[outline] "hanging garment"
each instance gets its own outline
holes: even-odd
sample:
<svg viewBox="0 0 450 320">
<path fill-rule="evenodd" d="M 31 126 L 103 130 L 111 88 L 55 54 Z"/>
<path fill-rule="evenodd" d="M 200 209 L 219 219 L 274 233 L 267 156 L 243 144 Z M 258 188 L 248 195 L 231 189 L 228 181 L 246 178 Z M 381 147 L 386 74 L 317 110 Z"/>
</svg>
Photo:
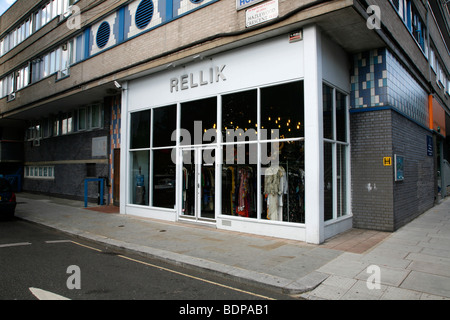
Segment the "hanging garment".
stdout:
<svg viewBox="0 0 450 320">
<path fill-rule="evenodd" d="M 278 194 L 280 190 L 280 181 L 279 170 L 279 166 L 272 166 L 268 168 L 267 168 L 265 172 L 264 181 L 264 190 L 265 194 Z"/>
<path fill-rule="evenodd" d="M 278 210 L 279 206 L 278 201 L 278 195 L 269 194 L 267 200 L 267 219 L 276 221 L 279 220 L 279 214 Z"/>
<path fill-rule="evenodd" d="M 230 204 L 231 214 L 234 215 L 235 213 L 234 205 L 235 197 L 235 171 L 233 167 L 228 168 L 231 172 L 231 183 L 230 200 Z"/>
<path fill-rule="evenodd" d="M 282 171 L 280 166 L 272 166 L 267 168 L 265 172 L 264 180 L 264 190 L 266 195 L 268 195 L 267 200 L 267 219 L 274 220 L 279 220 L 278 207 L 279 209 L 279 200 L 278 196 L 282 194 L 283 189 L 282 189 L 280 184 L 284 169 Z"/>
<path fill-rule="evenodd" d="M 279 168 L 278 176 L 279 174 L 280 183 L 279 181 L 280 188 L 278 194 L 278 215 L 277 220 L 282 221 L 283 221 L 283 209 L 284 203 L 283 199 L 284 195 L 288 193 L 288 188 L 287 177 L 285 169 L 281 166 Z"/>
<path fill-rule="evenodd" d="M 248 202 L 248 192 L 249 188 L 248 184 L 249 174 L 246 169 L 240 169 L 239 172 L 239 184 L 238 201 L 237 214 L 241 216 L 248 217 L 249 217 Z"/>
<path fill-rule="evenodd" d="M 184 213 L 186 209 L 187 199 L 187 195 L 186 191 L 188 187 L 188 173 L 186 168 L 184 166 L 183 168 L 183 183 L 182 187 L 183 199 L 182 210 Z"/>
</svg>

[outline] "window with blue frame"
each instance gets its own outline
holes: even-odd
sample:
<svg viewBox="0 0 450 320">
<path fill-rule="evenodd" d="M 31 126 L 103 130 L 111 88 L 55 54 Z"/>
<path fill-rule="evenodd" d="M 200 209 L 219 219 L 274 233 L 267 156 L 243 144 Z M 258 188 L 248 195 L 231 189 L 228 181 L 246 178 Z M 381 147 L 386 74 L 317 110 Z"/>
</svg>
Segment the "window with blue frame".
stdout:
<svg viewBox="0 0 450 320">
<path fill-rule="evenodd" d="M 411 33 L 424 53 L 427 54 L 426 31 L 425 24 L 417 9 L 414 4 L 412 0 L 389 0 L 403 21 L 405 25 Z"/>
</svg>

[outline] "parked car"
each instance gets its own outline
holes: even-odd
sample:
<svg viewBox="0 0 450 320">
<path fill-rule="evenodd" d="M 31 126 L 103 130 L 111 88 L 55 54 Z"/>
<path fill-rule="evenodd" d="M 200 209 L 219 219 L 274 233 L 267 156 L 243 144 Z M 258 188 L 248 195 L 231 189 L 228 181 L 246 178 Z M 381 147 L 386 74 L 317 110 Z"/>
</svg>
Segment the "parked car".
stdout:
<svg viewBox="0 0 450 320">
<path fill-rule="evenodd" d="M 9 216 L 11 217 L 14 216 L 16 205 L 16 196 L 14 192 L 13 193 L 12 188 L 8 180 L 4 178 L 0 177 L 0 217 Z"/>
</svg>

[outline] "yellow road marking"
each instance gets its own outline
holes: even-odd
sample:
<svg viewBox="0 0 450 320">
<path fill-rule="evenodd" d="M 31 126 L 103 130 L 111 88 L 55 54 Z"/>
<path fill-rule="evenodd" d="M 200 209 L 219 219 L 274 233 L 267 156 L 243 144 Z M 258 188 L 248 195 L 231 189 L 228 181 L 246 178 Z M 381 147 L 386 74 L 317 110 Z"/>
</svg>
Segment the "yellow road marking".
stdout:
<svg viewBox="0 0 450 320">
<path fill-rule="evenodd" d="M 243 293 L 258 297 L 263 299 L 272 300 L 276 299 L 269 297 L 251 292 L 244 290 L 221 284 L 216 282 L 201 278 L 184 273 L 153 264 L 138 260 L 128 257 L 121 255 L 116 256 L 135 262 L 145 265 L 160 269 L 166 271 L 193 279 L 211 284 L 232 290 Z M 102 250 L 92 247 L 73 241 L 71 241 L 72 243 L 94 250 L 98 252 L 102 252 Z"/>
<path fill-rule="evenodd" d="M 71 241 L 71 242 L 80 246 L 88 248 L 94 250 L 98 252 L 102 252 L 102 250 L 92 247 L 86 245 L 73 241 Z"/>
<path fill-rule="evenodd" d="M 254 293 L 225 285 L 215 282 L 194 276 L 180 272 L 170 269 L 152 264 L 131 258 L 122 255 L 118 255 L 118 256 L 128 260 L 132 261 L 146 265 L 173 273 L 187 277 L 204 282 L 225 288 L 254 296 L 269 300 L 275 300 L 275 299 L 265 296 Z"/>
</svg>

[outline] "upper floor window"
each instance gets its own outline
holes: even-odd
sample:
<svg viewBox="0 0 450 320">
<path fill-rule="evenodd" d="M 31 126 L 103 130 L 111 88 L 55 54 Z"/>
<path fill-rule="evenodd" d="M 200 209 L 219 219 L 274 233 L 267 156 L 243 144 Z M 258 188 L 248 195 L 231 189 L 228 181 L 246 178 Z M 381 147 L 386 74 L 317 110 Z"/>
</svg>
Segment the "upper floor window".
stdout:
<svg viewBox="0 0 450 320">
<path fill-rule="evenodd" d="M 424 21 L 420 15 L 412 0 L 390 0 L 392 4 L 408 29 L 411 33 L 426 56 L 428 55 L 428 48 L 426 38 L 426 29 Z"/>
<path fill-rule="evenodd" d="M 35 12 L 26 17 L 19 25 L 5 35 L 0 41 L 0 55 L 3 55 L 12 49 L 26 39 L 32 34 L 41 28 L 53 19 L 58 16 L 65 13 L 76 0 L 51 0 L 46 3 Z"/>
</svg>

